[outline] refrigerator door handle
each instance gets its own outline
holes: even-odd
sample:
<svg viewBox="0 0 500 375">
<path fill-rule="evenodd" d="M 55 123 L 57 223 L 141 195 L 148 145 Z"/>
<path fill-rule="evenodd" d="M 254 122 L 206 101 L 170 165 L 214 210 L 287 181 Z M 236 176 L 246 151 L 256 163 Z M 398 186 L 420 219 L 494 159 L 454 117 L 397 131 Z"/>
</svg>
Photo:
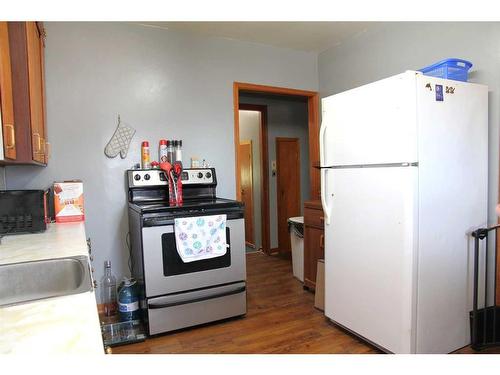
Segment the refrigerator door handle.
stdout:
<svg viewBox="0 0 500 375">
<path fill-rule="evenodd" d="M 320 174 L 321 172 L 321 201 L 324 213 L 324 221 L 326 225 L 330 225 L 330 210 L 327 203 L 326 190 L 325 192 L 326 178 L 327 171 L 330 169 L 326 168 L 322 168 Z"/>
<path fill-rule="evenodd" d="M 322 112 L 322 121 L 320 129 L 319 137 L 320 157 L 320 167 L 324 167 L 324 158 L 325 160 L 324 153 L 324 136 L 327 127 L 325 119 L 326 115 L 326 112 Z"/>
<path fill-rule="evenodd" d="M 320 168 L 320 194 L 322 207 L 323 207 L 325 222 L 326 225 L 329 225 L 330 221 L 330 210 L 327 203 L 326 190 L 326 176 L 328 168 Z M 322 122 L 319 135 L 320 137 L 319 141 L 320 151 L 320 166 L 322 167 L 325 165 L 324 146 L 324 136 L 326 132 L 327 125 L 326 118 L 326 112 L 322 112 Z"/>
</svg>

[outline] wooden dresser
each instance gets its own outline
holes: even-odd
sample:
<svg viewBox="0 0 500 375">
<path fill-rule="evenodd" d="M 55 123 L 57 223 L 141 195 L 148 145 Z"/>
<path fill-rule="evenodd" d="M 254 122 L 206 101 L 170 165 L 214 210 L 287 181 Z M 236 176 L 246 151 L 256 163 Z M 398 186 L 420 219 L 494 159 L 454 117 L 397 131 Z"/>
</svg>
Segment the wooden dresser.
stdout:
<svg viewBox="0 0 500 375">
<path fill-rule="evenodd" d="M 323 212 L 320 200 L 314 200 L 304 202 L 304 287 L 313 290 L 315 289 L 317 266 L 318 259 L 324 259 L 324 227 Z"/>
</svg>

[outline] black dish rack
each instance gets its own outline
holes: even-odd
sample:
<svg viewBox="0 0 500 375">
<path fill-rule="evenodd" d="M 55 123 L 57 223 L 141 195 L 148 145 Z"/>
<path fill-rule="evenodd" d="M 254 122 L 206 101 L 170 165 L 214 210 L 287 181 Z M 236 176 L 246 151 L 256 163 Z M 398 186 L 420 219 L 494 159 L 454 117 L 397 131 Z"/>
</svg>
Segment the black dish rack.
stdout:
<svg viewBox="0 0 500 375">
<path fill-rule="evenodd" d="M 490 347 L 500 345 L 500 306 L 496 304 L 497 292 L 497 268 L 498 262 L 497 239 L 500 224 L 486 228 L 482 228 L 475 230 L 472 234 L 474 241 L 474 270 L 473 309 L 470 313 L 471 333 L 471 347 L 475 350 L 481 350 Z M 490 277 L 489 268 L 494 268 L 493 299 L 492 303 L 487 302 L 492 299 L 487 297 L 491 292 L 487 285 L 492 282 L 488 278 Z M 494 254 L 489 254 L 489 241 L 491 237 L 494 241 Z M 481 282 L 484 287 L 484 296 L 479 296 L 479 288 Z M 480 259 L 481 244 L 484 240 L 484 254 L 481 261 Z M 484 306 L 479 309 L 479 298 L 484 297 Z M 490 267 L 489 262 L 494 257 L 494 267 Z M 480 267 L 483 266 L 484 274 L 480 275 Z"/>
<path fill-rule="evenodd" d="M 0 190 L 0 236 L 11 234 L 30 233 L 35 233 L 44 231 L 47 227 L 47 203 L 46 199 L 48 195 L 48 191 L 40 190 Z"/>
</svg>

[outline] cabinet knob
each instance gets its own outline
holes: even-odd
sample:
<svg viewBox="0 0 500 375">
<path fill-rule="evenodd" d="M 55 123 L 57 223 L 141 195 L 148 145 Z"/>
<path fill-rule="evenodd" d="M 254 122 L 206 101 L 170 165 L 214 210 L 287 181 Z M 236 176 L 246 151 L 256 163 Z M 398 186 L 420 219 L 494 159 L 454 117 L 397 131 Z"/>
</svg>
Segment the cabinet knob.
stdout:
<svg viewBox="0 0 500 375">
<path fill-rule="evenodd" d="M 36 150 L 35 148 L 34 153 L 40 153 L 41 149 L 41 138 L 39 134 L 40 133 L 33 133 L 34 142 L 33 142 L 36 147 Z"/>
<path fill-rule="evenodd" d="M 12 124 L 4 124 L 5 128 L 9 130 L 9 133 L 8 142 L 6 142 L 6 148 L 11 149 L 11 148 L 15 148 L 15 136 L 14 125 Z"/>
</svg>

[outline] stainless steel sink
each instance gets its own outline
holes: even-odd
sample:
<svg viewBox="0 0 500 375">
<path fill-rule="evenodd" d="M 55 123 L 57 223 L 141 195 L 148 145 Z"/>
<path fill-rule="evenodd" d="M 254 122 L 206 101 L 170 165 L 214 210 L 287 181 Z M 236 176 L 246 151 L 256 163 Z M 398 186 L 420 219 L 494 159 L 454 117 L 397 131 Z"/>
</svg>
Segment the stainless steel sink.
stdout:
<svg viewBox="0 0 500 375">
<path fill-rule="evenodd" d="M 66 295 L 76 294 L 92 290 L 90 273 L 87 256 L 79 256 L 77 257 L 71 257 L 0 265 L 0 305 L 7 305 Z"/>
</svg>

